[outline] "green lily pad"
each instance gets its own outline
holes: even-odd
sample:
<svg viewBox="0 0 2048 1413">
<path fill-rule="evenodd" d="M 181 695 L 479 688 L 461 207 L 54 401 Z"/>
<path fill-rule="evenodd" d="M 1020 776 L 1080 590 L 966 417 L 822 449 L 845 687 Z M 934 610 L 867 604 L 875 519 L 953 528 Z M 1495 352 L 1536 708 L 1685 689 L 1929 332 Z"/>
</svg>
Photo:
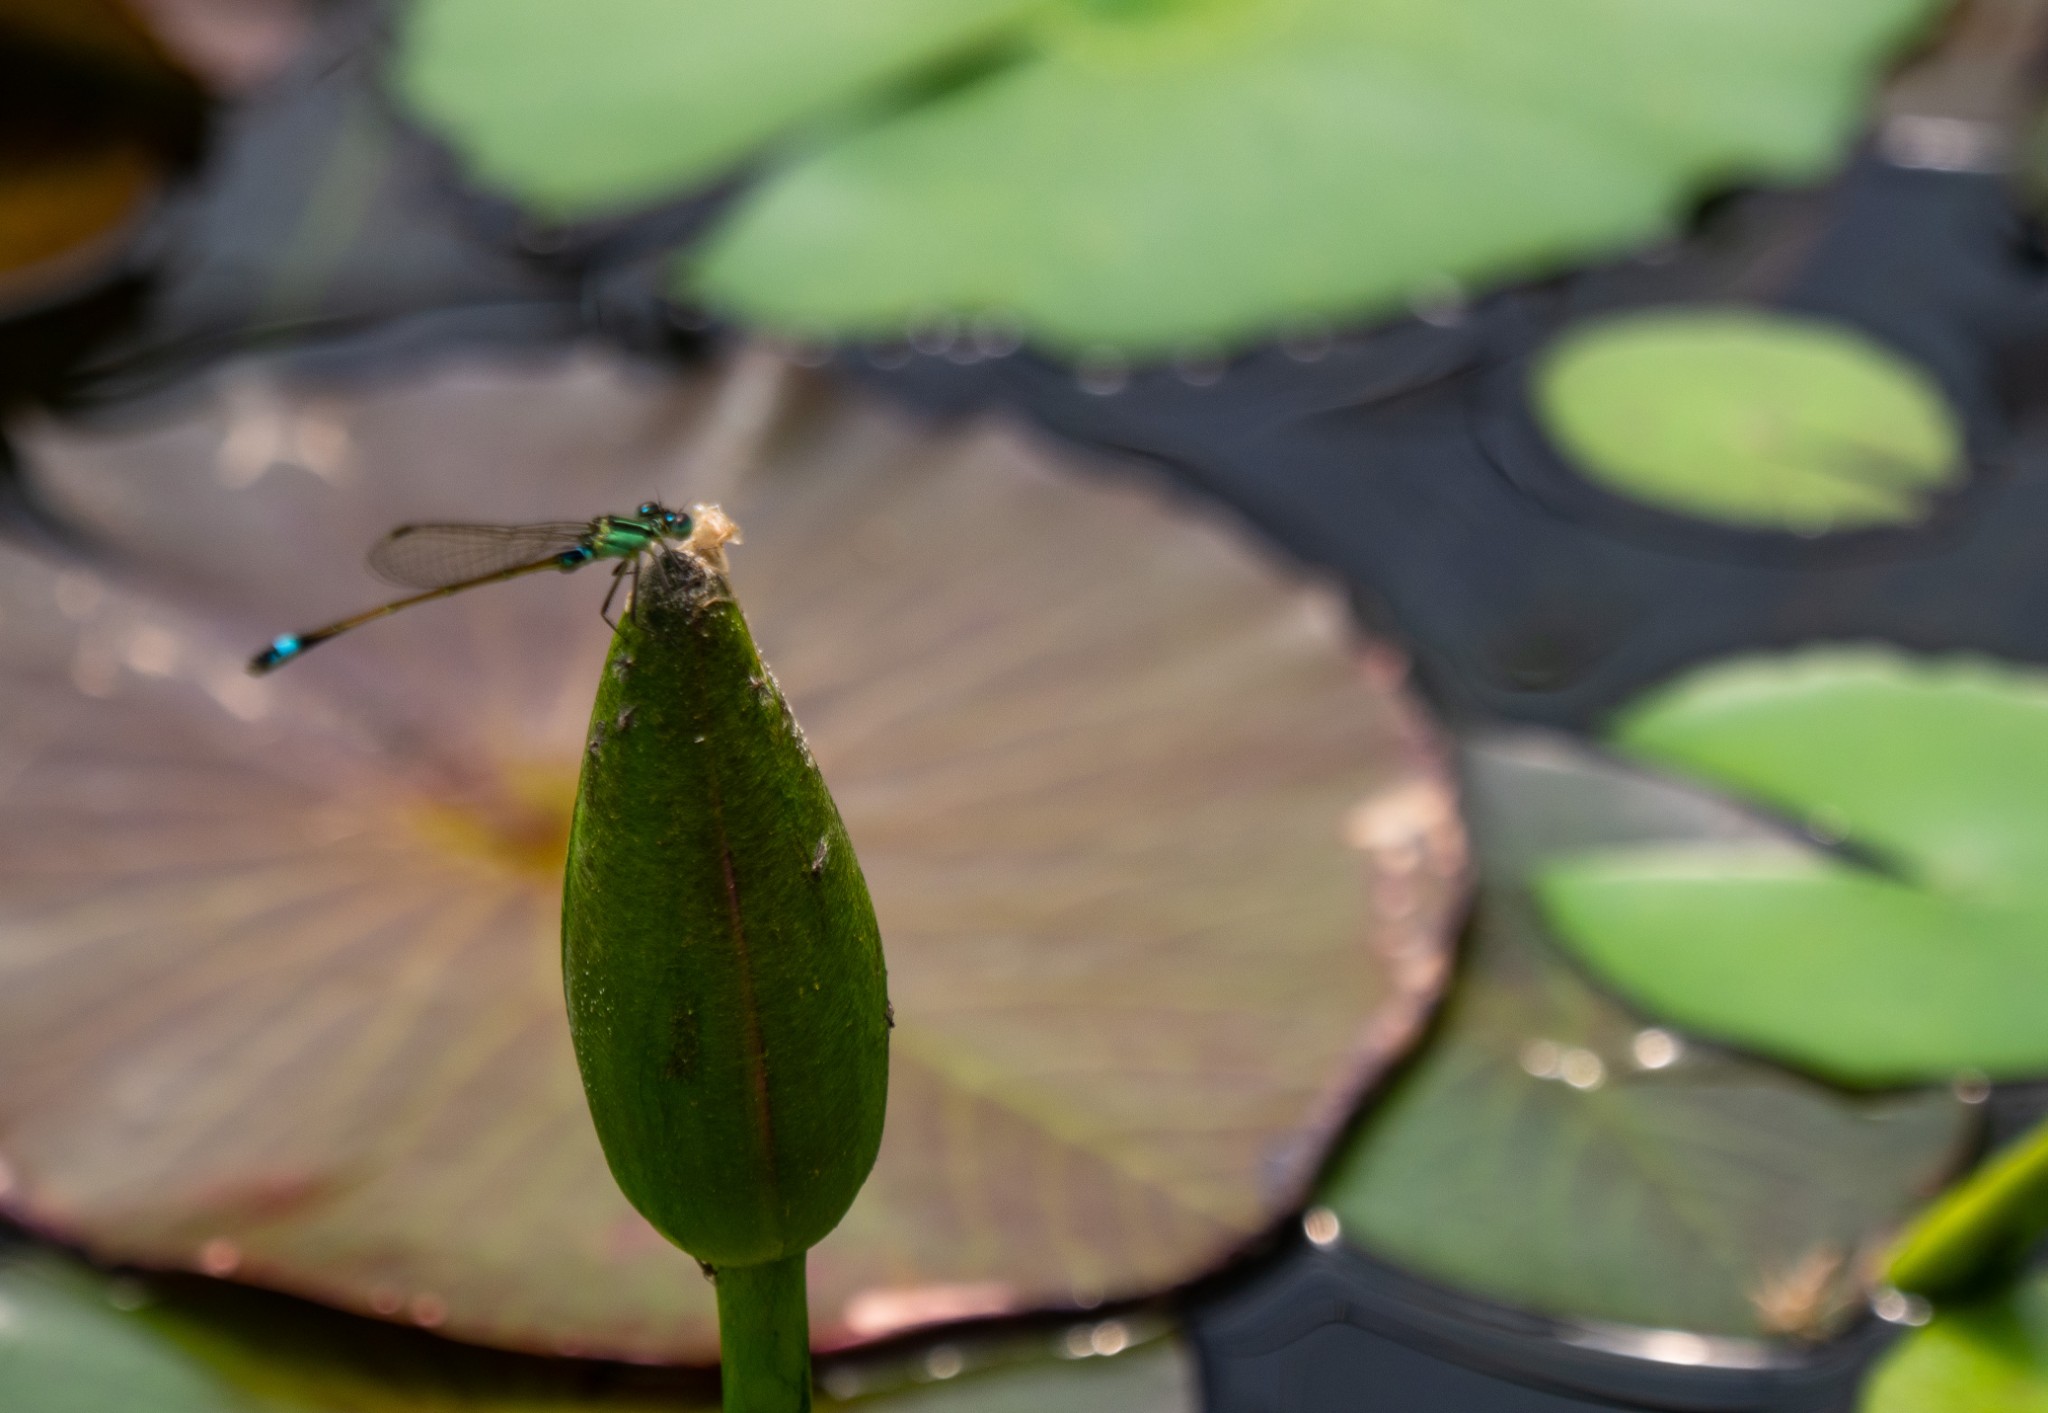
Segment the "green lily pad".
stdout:
<svg viewBox="0 0 2048 1413">
<path fill-rule="evenodd" d="M 114 1413 L 118 1410 L 144 1410 L 148 1413 L 255 1413 L 255 1408 L 177 1347 L 108 1303 L 106 1286 L 83 1272 L 51 1262 L 11 1262 L 0 1264 L 0 1407 L 42 1413 Z"/>
<path fill-rule="evenodd" d="M 1037 14 L 1008 66 L 824 142 L 767 176 L 686 272 L 685 283 L 742 317 L 797 335 L 890 335 L 936 315 L 988 316 L 1066 352 L 1108 346 L 1140 354 L 1386 310 L 1431 291 L 1548 268 L 1669 233 L 1701 186 L 1733 177 L 1804 180 L 1826 169 L 1857 122 L 1868 74 L 1934 7 L 1925 0 L 1744 0 L 1705 7 L 1575 0 L 1535 8 L 1509 0 L 1071 0 Z"/>
<path fill-rule="evenodd" d="M 1880 1362 L 1865 1389 L 1860 1413 L 2048 1413 L 2048 1275 L 2036 1274 L 2006 1294 L 1969 1305 L 1940 1309 L 1927 1326 L 1911 1333 Z"/>
<path fill-rule="evenodd" d="M 1964 448 L 1959 422 L 1930 376 L 1874 341 L 1840 326 L 1764 312 L 1685 310 L 1638 313 L 1594 322 L 1570 332 L 1542 356 L 1532 378 L 1535 403 L 1551 436 L 1595 484 L 1660 509 L 1737 526 L 1810 534 L 1918 521 L 1964 471 Z"/>
<path fill-rule="evenodd" d="M 715 1376 L 709 1370 L 630 1368 L 511 1355 L 433 1339 L 263 1294 L 186 1280 L 155 1281 L 106 1276 L 48 1252 L 31 1252 L 0 1260 L 0 1406 L 23 1413 L 712 1413 L 718 1406 Z M 1054 1408 L 1080 1413 L 1193 1413 L 1197 1398 L 1193 1361 L 1178 1336 L 1155 1321 L 1106 1321 L 1078 1329 L 1114 1335 L 1115 1355 L 1075 1356 L 1075 1330 L 977 1333 L 896 1351 L 886 1361 L 834 1361 L 825 1366 L 819 1406 L 885 1413 L 1011 1413 Z"/>
<path fill-rule="evenodd" d="M 1860 1306 L 1860 1259 L 1957 1163 L 1970 1128 L 1967 1109 L 1944 1092 L 1861 1099 L 1652 1026 L 1593 990 L 1549 945 L 1524 880 L 1550 850 L 1636 840 L 1796 844 L 1731 803 L 1628 769 L 1555 739 L 1499 737 L 1466 752 L 1467 807 L 1485 880 L 1477 903 L 1468 962 L 1431 1045 L 1338 1157 L 1321 1195 L 1352 1241 L 1441 1282 L 1555 1316 L 1732 1336 L 1825 1335 Z"/>
<path fill-rule="evenodd" d="M 1539 891 L 1558 937 L 1597 972 L 1651 1013 L 1853 1083 L 1885 1084 L 1944 1078 L 1968 1068 L 2006 1077 L 2048 1071 L 2048 1036 L 2037 1001 L 2048 992 L 2048 675 L 1979 661 L 1917 658 L 1883 649 L 1817 649 L 1711 666 L 1653 694 L 1618 720 L 1613 739 L 1631 755 L 1743 794 L 1862 850 L 1862 857 L 1756 846 L 1626 847 L 1562 860 L 1546 872 Z"/>
<path fill-rule="evenodd" d="M 13 1176 L 5 1204 L 107 1258 L 216 1272 L 512 1348 L 705 1362 L 715 1348 L 712 1289 L 623 1199 L 600 1153 L 571 1052 L 560 974 L 562 871 L 571 798 L 606 642 L 601 575 L 535 578 L 408 611 L 259 681 L 242 664 L 269 637 L 379 599 L 359 557 L 393 523 L 431 518 L 553 519 L 703 493 L 676 481 L 677 426 L 698 426 L 704 388 L 589 356 L 518 370 L 459 367 L 397 385 L 305 397 L 246 381 L 155 426 L 31 438 L 43 484 L 160 586 L 150 595 L 0 552 L 0 1160 Z M 886 938 L 894 1013 L 887 1126 L 872 1178 L 809 1263 L 815 1338 L 827 1349 L 934 1323 L 1162 1290 L 1208 1271 L 1298 1204 L 1349 1105 L 1416 1035 L 1446 970 L 1462 843 L 1448 774 L 1398 673 L 1361 671 L 1343 609 L 1139 485 L 1087 474 L 995 430 L 933 432 L 818 386 L 804 391 L 759 470 L 717 494 L 747 531 L 731 555 L 734 586 L 840 806 Z"/>
<path fill-rule="evenodd" d="M 573 217 L 630 207 L 717 176 L 793 125 L 979 40 L 1038 0 L 866 0 L 862 3 L 774 0 L 739 5 L 693 0 L 414 0 L 404 11 L 393 80 L 402 100 L 459 148 L 478 180 L 505 189 L 548 216 Z"/>
<path fill-rule="evenodd" d="M 13 1320 L 0 1339 L 0 1407 L 32 1413 L 638 1413 L 709 1413 L 717 1407 L 716 1380 L 704 1371 L 625 1371 L 481 1351 L 266 1295 L 190 1281 L 148 1282 L 131 1276 L 109 1277 L 53 1253 L 32 1251 L 0 1258 L 0 1306 Z"/>
</svg>

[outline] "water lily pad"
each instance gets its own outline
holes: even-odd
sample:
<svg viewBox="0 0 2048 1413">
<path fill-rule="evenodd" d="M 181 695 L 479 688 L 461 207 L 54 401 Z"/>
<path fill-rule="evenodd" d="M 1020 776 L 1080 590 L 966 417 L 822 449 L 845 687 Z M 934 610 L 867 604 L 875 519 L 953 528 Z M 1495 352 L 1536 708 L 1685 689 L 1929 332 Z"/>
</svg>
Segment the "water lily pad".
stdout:
<svg viewBox="0 0 2048 1413">
<path fill-rule="evenodd" d="M 1808 533 L 1917 522 L 1964 471 L 1963 437 L 1956 417 L 1930 376 L 1873 340 L 1841 326 L 1764 312 L 1688 310 L 1638 313 L 1590 323 L 1569 333 L 1543 355 L 1532 377 L 1532 392 L 1550 435 L 1594 483 L 1657 508 L 1738 526 Z"/>
<path fill-rule="evenodd" d="M 109 1304 L 110 1287 L 86 1273 L 51 1261 L 10 1261 L 0 1267 L 0 1406 L 40 1413 L 114 1413 L 118 1410 L 145 1410 L 149 1413 L 256 1413 L 256 1409 L 196 1361 L 153 1330 Z"/>
<path fill-rule="evenodd" d="M 1966 1109 L 1944 1092 L 1862 1100 L 1653 1026 L 1592 990 L 1549 945 L 1525 884 L 1528 870 L 1552 850 L 1628 841 L 1761 842 L 1796 848 L 1783 832 L 1715 797 L 1626 768 L 1552 738 L 1503 736 L 1467 752 L 1467 801 L 1484 882 L 1477 905 L 1469 961 L 1430 1048 L 1347 1146 L 1322 1193 L 1350 1239 L 1425 1275 L 1546 1314 L 1733 1336 L 1825 1335 L 1860 1307 L 1861 1258 L 1955 1165 L 1969 1128 Z"/>
<path fill-rule="evenodd" d="M 1892 1083 L 1947 1077 L 1967 1068 L 2005 1077 L 2048 1070 L 2048 1039 L 2036 1003 L 2048 984 L 2048 675 L 1974 660 L 1918 658 L 1884 649 L 1822 649 L 1711 666 L 1653 694 L 1619 719 L 1613 738 L 1628 753 L 1752 798 L 1860 851 L 1857 856 L 1749 846 L 1625 848 L 1561 861 L 1544 876 L 1540 894 L 1562 942 L 1652 1013 L 1855 1083 Z"/>
<path fill-rule="evenodd" d="M 861 129 L 834 134 L 763 180 L 695 264 L 689 283 L 744 317 L 800 335 L 884 335 L 944 313 L 1018 321 L 1039 341 L 1071 352 L 1106 345 L 1142 353 L 1389 309 L 1417 295 L 1555 266 L 1667 233 L 1704 184 L 1736 176 L 1804 180 L 1824 170 L 1856 123 L 1868 74 L 1934 7 L 1923 0 L 1754 0 L 1684 8 L 1638 0 L 1572 0 L 1535 9 L 1507 0 L 1360 3 L 1356 0 L 1069 0 L 1036 16 L 1011 63 Z"/>
<path fill-rule="evenodd" d="M 551 216 L 586 215 L 634 206 L 716 176 L 794 124 L 979 39 L 1037 0 L 871 0 L 857 4 L 794 0 L 735 5 L 708 0 L 591 0 L 568 6 L 549 0 L 415 0 L 405 9 L 393 77 L 401 98 L 459 148 L 478 180 L 507 190 Z"/>
<path fill-rule="evenodd" d="M 679 1373 L 621 1377 L 620 1371 L 481 1351 L 323 1311 L 278 1297 L 220 1290 L 201 1283 L 152 1284 L 129 1276 L 110 1277 L 50 1252 L 11 1253 L 0 1266 L 0 1307 L 10 1318 L 0 1337 L 0 1406 L 32 1413 L 609 1413 L 710 1413 L 718 1403 L 713 1378 Z M 659 1393 L 617 1388 L 628 1381 L 659 1386 Z"/>
<path fill-rule="evenodd" d="M 1866 1389 L 1860 1413 L 1931 1413 L 1935 1410 L 1966 1410 L 1970 1413 L 2048 1413 L 2048 1276 L 2036 1275 L 2005 1295 L 1966 1306 L 1940 1309 L 1929 1325 L 1910 1334 L 1880 1363 Z"/>
<path fill-rule="evenodd" d="M 27 438 L 46 483 L 148 577 L 150 596 L 14 555 L 0 558 L 0 1058 L 0 1145 L 17 1211 L 110 1257 L 209 1270 L 509 1346 L 706 1361 L 714 1349 L 709 1286 L 620 1197 L 599 1154 L 568 1045 L 558 961 L 563 830 L 605 635 L 597 577 L 524 581 L 403 614 L 257 682 L 240 665 L 270 635 L 376 600 L 360 551 L 393 522 L 426 518 L 559 519 L 672 493 L 675 429 L 699 415 L 692 393 L 605 361 L 573 360 L 523 373 L 459 370 L 361 394 L 289 396 L 245 383 L 184 419 L 126 433 Z M 896 1014 L 887 1130 L 873 1179 L 810 1264 L 816 1336 L 837 1345 L 935 1322 L 1160 1288 L 1209 1269 L 1297 1202 L 1355 1096 L 1411 1039 L 1443 973 L 1460 856 L 1448 782 L 1398 673 L 1361 664 L 1339 607 L 1138 486 L 1072 474 L 1011 435 L 930 433 L 814 389 L 768 465 L 721 497 L 746 527 L 733 580 L 837 798 L 878 907 Z"/>
<path fill-rule="evenodd" d="M 709 1413 L 718 1407 L 715 1376 L 707 1371 L 630 1368 L 503 1354 L 384 1327 L 272 1296 L 196 1282 L 109 1277 L 47 1252 L 15 1254 L 0 1265 L 0 1406 L 26 1413 L 658 1413 Z M 1190 1413 L 1197 1405 L 1193 1362 L 1181 1341 L 1156 1321 L 1141 1329 L 1116 1321 L 1080 1328 L 1111 1330 L 1117 1354 L 1075 1356 L 1072 1331 L 987 1332 L 901 1350 L 886 1361 L 836 1361 L 825 1367 L 821 1408 L 856 1407 L 876 1413 L 1009 1413 L 1054 1408 L 1080 1413 Z"/>
</svg>

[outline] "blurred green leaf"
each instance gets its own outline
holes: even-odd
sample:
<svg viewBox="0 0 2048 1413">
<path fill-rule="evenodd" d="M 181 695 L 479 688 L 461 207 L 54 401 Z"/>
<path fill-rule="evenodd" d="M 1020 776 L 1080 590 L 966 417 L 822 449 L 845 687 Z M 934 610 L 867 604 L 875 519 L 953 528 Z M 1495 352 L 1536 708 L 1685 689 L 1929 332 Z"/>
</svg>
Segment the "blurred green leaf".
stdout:
<svg viewBox="0 0 2048 1413">
<path fill-rule="evenodd" d="M 1868 75 L 1934 7 L 1928 0 L 1749 0 L 1679 7 L 1646 0 L 1564 0 L 1534 8 L 1513 0 L 1071 0 L 1040 14 L 1011 62 L 854 131 L 833 134 L 764 179 L 686 273 L 684 282 L 740 316 L 798 336 L 892 336 L 941 314 L 991 319 L 1069 353 L 1104 346 L 1142 354 L 1382 311 L 1471 282 L 1529 273 L 1669 233 L 1703 185 L 1736 177 L 1802 181 L 1823 172 L 1857 122 Z"/>
<path fill-rule="evenodd" d="M 0 1407 L 24 1413 L 245 1413 L 253 1408 L 207 1371 L 145 1325 L 111 1306 L 105 1283 L 75 1269 L 46 1260 L 0 1263 Z"/>
<path fill-rule="evenodd" d="M 1609 489 L 1666 510 L 1742 526 L 1810 533 L 1918 521 L 1928 510 L 1931 496 L 1957 481 L 1964 467 L 1962 433 L 1935 383 L 1917 368 L 1862 334 L 1816 321 L 1759 312 L 1684 310 L 1632 314 L 1580 325 L 1544 355 L 1533 378 L 1537 405 L 1552 436 L 1588 477 Z"/>
<path fill-rule="evenodd" d="M 704 1370 L 662 1370 L 545 1359 L 486 1350 L 337 1313 L 269 1294 L 177 1279 L 152 1286 L 127 1278 L 104 1286 L 104 1294 L 124 1304 L 146 1296 L 129 1322 L 190 1364 L 234 1390 L 242 1404 L 265 1413 L 712 1413 L 719 1405 L 715 1376 Z M 133 1403 L 111 1402 L 95 1413 L 145 1413 Z"/>
<path fill-rule="evenodd" d="M 1993 1157 L 1916 1218 L 1891 1251 L 1883 1278 L 1892 1286 L 1938 1301 L 1963 1298 L 2011 1278 L 2048 1228 L 2048 1126 L 2043 1124 Z"/>
<path fill-rule="evenodd" d="M 0 1407 L 11 1413 L 709 1413 L 718 1407 L 715 1376 L 709 1370 L 637 1368 L 504 1354 L 349 1317 L 272 1295 L 180 1279 L 157 1282 L 106 1276 L 48 1252 L 0 1257 Z M 828 1362 L 819 1406 L 899 1413 L 1194 1413 L 1197 1396 L 1193 1361 L 1177 1337 L 1157 1328 L 1117 1358 L 1062 1358 L 1062 1334 L 982 1331 L 896 1352 L 887 1362 Z"/>
<path fill-rule="evenodd" d="M 1681 8 L 1640 0 L 1563 0 L 1534 11 L 1512 0 L 791 0 L 737 7 L 639 0 L 414 0 L 393 63 L 403 101 L 452 143 L 478 178 L 556 219 L 607 213 L 679 192 L 758 158 L 766 176 L 685 282 L 744 317 L 799 335 L 892 335 L 933 316 L 976 316 L 1071 352 L 1108 345 L 1143 354 L 1379 311 L 1467 282 L 1535 271 L 1669 232 L 1704 185 L 1731 179 L 1807 180 L 1823 172 L 1857 122 L 1868 77 L 1937 6 L 1933 0 L 1751 0 Z"/>
<path fill-rule="evenodd" d="M 1862 1100 L 1651 1027 L 1588 987 L 1550 948 L 1524 883 L 1525 871 L 1551 850 L 1644 840 L 1786 840 L 1730 803 L 1626 769 L 1561 741 L 1502 737 L 1467 754 L 1467 801 L 1486 881 L 1476 909 L 1469 963 L 1430 1047 L 1339 1156 L 1322 1195 L 1351 1236 L 1369 1249 L 1442 1281 L 1549 1314 L 1732 1335 L 1824 1334 L 1860 1300 L 1860 1257 L 1953 1166 L 1968 1128 L 1967 1111 L 1945 1092 Z"/>
<path fill-rule="evenodd" d="M 456 145 L 480 181 L 506 189 L 550 216 L 570 217 L 632 206 L 719 175 L 790 126 L 980 39 L 1040 0 L 760 0 L 744 4 L 699 0 L 415 0 L 405 11 L 393 78 L 401 98 Z"/>
<path fill-rule="evenodd" d="M 2038 1001 L 2048 990 L 2048 677 L 1967 659 L 1929 660 L 1881 649 L 1824 649 L 1713 665 L 1652 694 L 1618 720 L 1613 739 L 1630 754 L 1748 796 L 1864 851 L 1868 864 L 1814 850 L 1765 845 L 1625 847 L 1567 859 L 1544 872 L 1540 895 L 1562 942 L 1651 1013 L 1852 1082 L 1878 1084 L 1945 1078 L 1967 1068 L 2005 1077 L 2048 1069 L 2048 1031 Z"/>
<path fill-rule="evenodd" d="M 1906 1336 L 1876 1368 L 1865 1390 L 1860 1413 L 2048 1413 L 2048 1275 L 2034 1275 L 2006 1294 L 1971 1305 L 1939 1309 L 1930 1324 Z"/>
</svg>

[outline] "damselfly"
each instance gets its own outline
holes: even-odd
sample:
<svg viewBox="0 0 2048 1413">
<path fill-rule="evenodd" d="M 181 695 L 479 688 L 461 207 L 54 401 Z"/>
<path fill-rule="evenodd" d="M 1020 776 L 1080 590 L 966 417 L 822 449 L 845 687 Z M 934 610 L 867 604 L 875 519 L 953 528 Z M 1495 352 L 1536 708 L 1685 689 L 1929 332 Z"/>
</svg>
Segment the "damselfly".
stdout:
<svg viewBox="0 0 2048 1413">
<path fill-rule="evenodd" d="M 601 516 L 586 522 L 554 522 L 520 525 L 450 524 L 409 524 L 394 529 L 367 554 L 370 570 L 390 583 L 425 590 L 307 632 L 280 636 L 249 662 L 250 672 L 261 675 L 293 660 L 320 643 L 408 607 L 484 585 L 550 569 L 569 572 L 601 559 L 618 561 L 603 611 L 607 614 L 625 574 L 636 569 L 644 555 L 664 549 L 669 542 L 689 540 L 696 523 L 692 516 L 648 501 L 629 515 Z M 715 509 L 697 508 L 701 515 L 723 519 Z"/>
</svg>

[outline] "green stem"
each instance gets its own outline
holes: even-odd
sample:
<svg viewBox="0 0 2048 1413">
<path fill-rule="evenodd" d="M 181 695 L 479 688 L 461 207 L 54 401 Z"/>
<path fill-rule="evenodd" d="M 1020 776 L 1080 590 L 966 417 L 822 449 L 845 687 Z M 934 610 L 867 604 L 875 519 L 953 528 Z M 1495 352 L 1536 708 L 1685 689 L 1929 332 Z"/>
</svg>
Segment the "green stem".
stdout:
<svg viewBox="0 0 2048 1413">
<path fill-rule="evenodd" d="M 715 1280 L 720 1330 L 723 1413 L 808 1413 L 812 1409 L 805 1272 L 807 1255 L 801 1253 L 757 1265 L 719 1268 Z"/>
</svg>

